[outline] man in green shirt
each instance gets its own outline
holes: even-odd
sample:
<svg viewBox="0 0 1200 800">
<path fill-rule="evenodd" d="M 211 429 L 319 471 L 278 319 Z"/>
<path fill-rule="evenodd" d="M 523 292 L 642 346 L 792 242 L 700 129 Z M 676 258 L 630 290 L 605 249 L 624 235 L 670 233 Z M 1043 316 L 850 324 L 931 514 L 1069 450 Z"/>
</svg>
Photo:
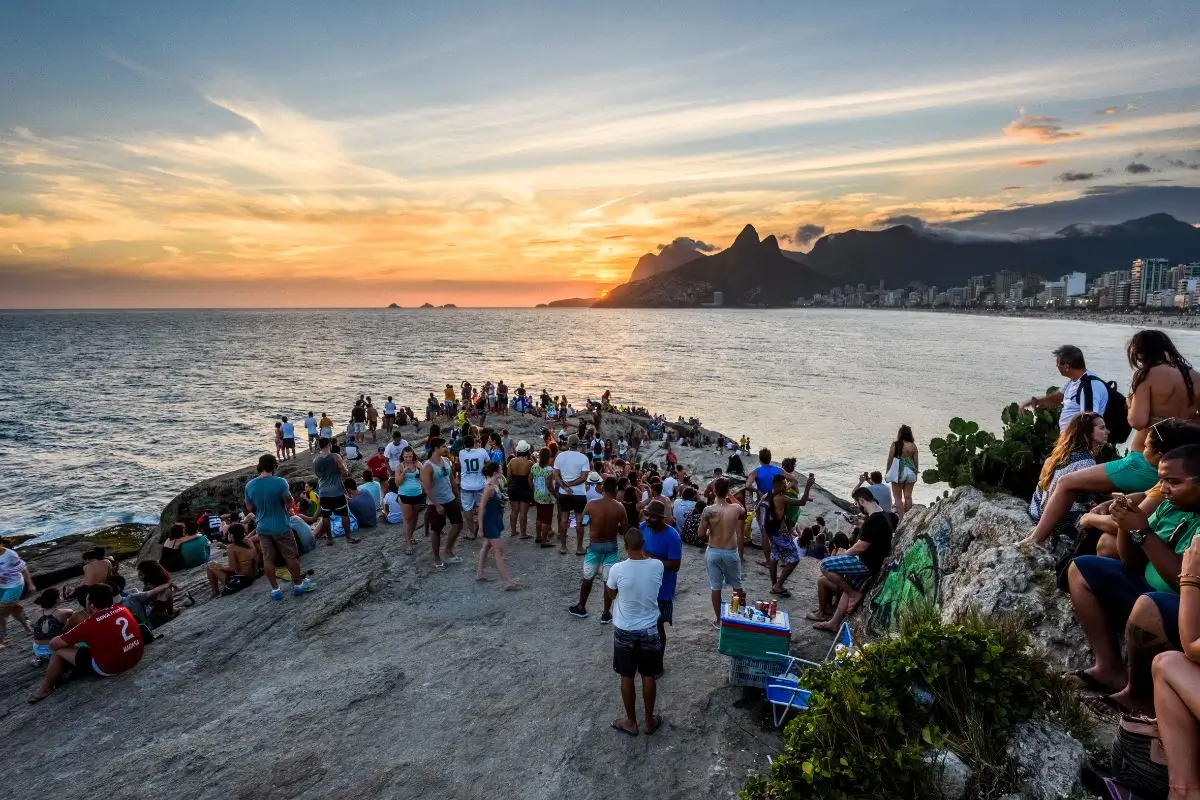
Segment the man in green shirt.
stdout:
<svg viewBox="0 0 1200 800">
<path fill-rule="evenodd" d="M 1151 661 L 1161 651 L 1180 648 L 1178 628 L 1179 578 L 1183 553 L 1200 530 L 1200 445 L 1188 445 L 1172 450 L 1161 458 L 1158 470 L 1164 502 L 1149 516 L 1121 495 L 1115 497 L 1111 513 L 1118 526 L 1118 559 L 1084 555 L 1073 560 L 1067 574 L 1073 608 L 1094 653 L 1094 666 L 1074 674 L 1083 687 L 1099 694 L 1102 703 L 1121 711 L 1153 711 Z M 1116 633 L 1117 626 L 1124 626 L 1129 666 L 1124 668 Z"/>
</svg>

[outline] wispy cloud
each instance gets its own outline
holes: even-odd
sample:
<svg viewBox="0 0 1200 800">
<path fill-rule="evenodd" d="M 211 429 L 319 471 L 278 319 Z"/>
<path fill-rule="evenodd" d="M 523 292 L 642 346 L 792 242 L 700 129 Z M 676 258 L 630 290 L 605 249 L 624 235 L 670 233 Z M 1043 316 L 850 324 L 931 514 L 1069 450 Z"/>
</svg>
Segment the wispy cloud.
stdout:
<svg viewBox="0 0 1200 800">
<path fill-rule="evenodd" d="M 1034 159 L 1030 160 L 1017 161 L 1014 166 L 1021 169 L 1028 168 L 1036 168 L 1050 163 L 1050 161 L 1046 159 Z"/>
<path fill-rule="evenodd" d="M 1003 130 L 1006 136 L 1038 142 L 1055 142 L 1082 136 L 1082 132 L 1066 130 L 1057 118 L 1037 115 L 1026 115 L 1022 108 L 1021 116 L 1009 123 Z"/>
<path fill-rule="evenodd" d="M 1093 172 L 1088 172 L 1068 171 L 1058 175 L 1056 179 L 1062 182 L 1079 182 L 1090 181 L 1097 177 L 1097 173 Z"/>
</svg>

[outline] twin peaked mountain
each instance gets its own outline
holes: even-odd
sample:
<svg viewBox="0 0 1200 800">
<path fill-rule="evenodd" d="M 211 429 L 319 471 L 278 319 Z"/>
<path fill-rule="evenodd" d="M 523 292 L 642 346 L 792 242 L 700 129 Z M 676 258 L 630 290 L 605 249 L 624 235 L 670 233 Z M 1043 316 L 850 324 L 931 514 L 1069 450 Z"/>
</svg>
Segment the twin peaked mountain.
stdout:
<svg viewBox="0 0 1200 800">
<path fill-rule="evenodd" d="M 904 224 L 880 231 L 851 231 L 823 236 L 807 254 L 782 251 L 774 235 L 760 240 L 753 226 L 747 225 L 728 249 L 709 255 L 671 245 L 658 255 L 643 255 L 628 282 L 615 288 L 596 307 L 691 307 L 712 301 L 713 292 L 722 291 L 726 306 L 788 306 L 797 299 L 826 291 L 834 286 L 863 283 L 875 288 L 882 279 L 888 288 L 901 288 L 912 282 L 945 287 L 965 285 L 969 277 L 1008 270 L 1055 279 L 1065 273 L 1079 271 L 1094 276 L 1107 270 L 1128 269 L 1132 260 L 1143 257 L 1163 257 L 1175 262 L 1200 261 L 1200 229 L 1162 213 L 1113 225 L 1072 225 L 1046 237 L 1010 240 L 971 238 L 971 234 L 935 229 L 917 230 Z"/>
</svg>

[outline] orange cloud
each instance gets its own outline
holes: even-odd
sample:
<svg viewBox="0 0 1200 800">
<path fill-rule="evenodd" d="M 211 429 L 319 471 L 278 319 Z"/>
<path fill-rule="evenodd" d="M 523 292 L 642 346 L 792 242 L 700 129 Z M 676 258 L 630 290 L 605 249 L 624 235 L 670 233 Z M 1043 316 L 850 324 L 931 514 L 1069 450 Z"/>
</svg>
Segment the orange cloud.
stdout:
<svg viewBox="0 0 1200 800">
<path fill-rule="evenodd" d="M 1004 134 L 1009 137 L 1039 142 L 1052 142 L 1081 137 L 1083 133 L 1072 131 L 1065 131 L 1057 118 L 1042 116 L 1027 116 L 1022 113 L 1021 117 L 1009 123 L 1003 130 Z"/>
<path fill-rule="evenodd" d="M 1052 163 L 1048 160 L 1044 159 L 1035 159 L 1031 160 L 1026 160 L 1017 162 L 1013 165 L 1018 168 L 1033 168 L 1043 166 Z"/>
</svg>

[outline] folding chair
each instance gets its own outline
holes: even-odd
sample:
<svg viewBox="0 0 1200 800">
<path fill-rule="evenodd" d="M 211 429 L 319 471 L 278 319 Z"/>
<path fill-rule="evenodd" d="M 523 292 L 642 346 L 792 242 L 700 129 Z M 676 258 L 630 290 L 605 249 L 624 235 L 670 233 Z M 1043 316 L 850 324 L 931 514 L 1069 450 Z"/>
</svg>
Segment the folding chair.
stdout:
<svg viewBox="0 0 1200 800">
<path fill-rule="evenodd" d="M 804 711 L 808 708 L 811 693 L 807 690 L 800 688 L 797 684 L 790 681 L 773 680 L 766 687 L 766 698 L 770 702 L 772 710 L 772 720 L 775 728 L 779 728 L 790 710 Z"/>
<path fill-rule="evenodd" d="M 852 655 L 856 649 L 854 644 L 850 626 L 848 621 L 844 621 L 841 625 L 837 633 L 825 658 L 826 661 L 835 656 L 840 657 Z"/>
</svg>

